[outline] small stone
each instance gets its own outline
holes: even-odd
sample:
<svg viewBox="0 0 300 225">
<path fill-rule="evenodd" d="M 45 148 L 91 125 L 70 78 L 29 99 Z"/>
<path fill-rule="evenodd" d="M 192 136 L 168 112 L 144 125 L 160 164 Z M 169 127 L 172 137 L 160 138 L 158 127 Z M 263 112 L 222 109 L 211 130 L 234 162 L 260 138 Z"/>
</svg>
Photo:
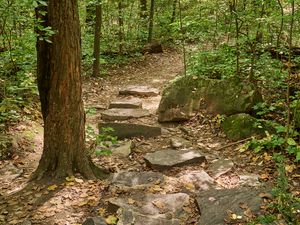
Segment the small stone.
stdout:
<svg viewBox="0 0 300 225">
<path fill-rule="evenodd" d="M 125 88 L 120 90 L 119 93 L 121 95 L 131 95 L 145 97 L 155 96 L 159 95 L 159 91 L 158 89 L 145 86 L 129 86 Z"/>
<path fill-rule="evenodd" d="M 139 137 L 144 136 L 142 137 L 148 138 L 157 136 L 161 135 L 162 131 L 161 132 L 161 127 L 155 126 L 150 126 L 141 124 L 127 123 L 99 123 L 99 129 L 104 128 L 109 128 L 107 127 L 113 128 L 113 130 L 112 135 L 116 136 L 120 139 L 136 137 Z"/>
<path fill-rule="evenodd" d="M 224 174 L 228 172 L 233 168 L 234 164 L 231 160 L 227 159 L 216 159 L 218 160 L 214 160 L 211 165 L 210 165 L 208 170 L 211 172 L 211 176 L 216 179 L 217 178 Z"/>
<path fill-rule="evenodd" d="M 107 225 L 107 224 L 103 218 L 99 217 L 90 217 L 92 218 L 87 218 L 82 225 Z"/>
<path fill-rule="evenodd" d="M 123 121 L 121 120 L 126 120 L 134 118 L 139 118 L 149 116 L 151 115 L 149 111 L 144 109 L 117 109 L 113 108 L 115 109 L 110 109 L 106 110 L 101 113 L 101 118 L 106 121 L 111 121 L 118 120 Z"/>
<path fill-rule="evenodd" d="M 133 144 L 131 140 L 129 141 L 127 141 L 127 142 L 112 146 L 111 150 L 113 155 L 120 155 L 126 157 L 130 155 L 131 153 L 131 149 Z"/>
<path fill-rule="evenodd" d="M 118 99 L 111 102 L 109 106 L 109 109 L 114 108 L 142 108 L 142 101 L 140 99 L 136 98 L 132 98 L 128 99 Z"/>
<path fill-rule="evenodd" d="M 190 146 L 192 144 L 189 141 L 183 138 L 179 137 L 173 137 L 175 138 L 171 138 L 170 143 L 171 147 L 176 149 L 177 148 Z"/>
<path fill-rule="evenodd" d="M 245 174 L 239 175 L 240 181 L 239 180 L 239 185 L 244 186 L 250 186 L 254 187 L 259 186 L 262 184 L 259 182 L 259 178 L 260 176 L 256 174 L 254 174 L 248 173 L 250 174 Z"/>
<path fill-rule="evenodd" d="M 175 166 L 182 166 L 192 164 L 199 164 L 199 165 L 205 161 L 205 156 L 203 156 L 200 152 L 195 150 L 181 151 L 173 150 L 169 149 L 167 150 L 163 150 L 157 151 L 153 153 L 147 153 L 144 157 L 145 160 L 147 164 L 151 167 L 155 169 L 161 170 L 168 169 Z"/>
</svg>

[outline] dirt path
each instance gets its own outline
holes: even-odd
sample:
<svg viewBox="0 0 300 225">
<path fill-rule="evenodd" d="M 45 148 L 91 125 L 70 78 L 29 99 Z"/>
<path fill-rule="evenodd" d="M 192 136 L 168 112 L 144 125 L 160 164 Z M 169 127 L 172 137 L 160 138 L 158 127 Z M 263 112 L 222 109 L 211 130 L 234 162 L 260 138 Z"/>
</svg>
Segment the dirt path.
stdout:
<svg viewBox="0 0 300 225">
<path fill-rule="evenodd" d="M 17 224 L 24 220 L 23 225 L 34 224 L 80 224 L 89 216 L 98 216 L 107 217 L 115 214 L 109 211 L 109 198 L 113 197 L 126 199 L 126 204 L 137 207 L 141 203 L 139 198 L 134 195 L 138 193 L 143 196 L 147 194 L 162 194 L 166 195 L 179 194 L 188 200 L 184 206 L 178 204 L 181 212 L 183 207 L 185 224 L 198 224 L 199 212 L 195 196 L 203 187 L 197 185 L 204 176 L 214 175 L 216 169 L 211 169 L 217 159 L 230 159 L 230 166 L 221 171 L 221 175 L 208 178 L 210 183 L 221 188 L 233 188 L 241 185 L 241 175 L 251 174 L 252 183 L 258 182 L 258 176 L 268 173 L 263 167 L 259 167 L 253 162 L 251 154 L 246 153 L 242 155 L 237 154 L 236 144 L 221 150 L 217 150 L 228 143 L 224 136 L 219 131 L 218 123 L 210 123 L 208 119 L 199 114 L 188 122 L 180 124 L 172 124 L 164 125 L 163 134 L 157 137 L 148 139 L 138 138 L 133 139 L 134 146 L 130 157 L 124 157 L 112 155 L 95 157 L 95 162 L 99 165 L 106 168 L 112 172 L 131 171 L 140 173 L 144 171 L 159 172 L 148 167 L 143 157 L 148 153 L 170 148 L 170 139 L 175 138 L 184 138 L 189 144 L 183 148 L 188 151 L 192 149 L 199 150 L 205 155 L 207 161 L 200 164 L 175 167 L 157 174 L 162 174 L 164 181 L 145 186 L 140 189 L 133 189 L 116 184 L 111 184 L 107 181 L 85 181 L 79 176 L 67 178 L 65 182 L 58 184 L 49 183 L 37 184 L 31 184 L 20 191 L 26 184 L 29 176 L 37 164 L 41 153 L 42 139 L 42 128 L 38 123 L 26 123 L 19 128 L 21 133 L 31 131 L 27 140 L 31 139 L 30 143 L 24 143 L 22 150 L 24 154 L 12 161 L 15 168 L 20 169 L 16 178 L 1 181 L 0 216 L 0 224 Z M 119 89 L 128 85 L 145 85 L 157 88 L 161 91 L 164 85 L 183 70 L 182 55 L 173 51 L 168 51 L 162 54 L 144 56 L 142 60 L 132 64 L 109 71 L 109 76 L 102 79 L 89 78 L 84 80 L 84 99 L 86 111 L 92 111 L 87 116 L 87 125 L 96 128 L 101 112 L 108 107 L 110 101 L 117 98 Z M 157 117 L 155 113 L 161 96 L 142 99 L 144 107 L 151 112 L 151 116 L 139 119 L 132 119 L 127 122 L 137 122 L 150 125 L 157 124 Z M 154 200 L 155 209 L 161 214 L 165 214 L 168 208 L 160 198 Z M 1 167 L 7 166 L 10 162 L 4 162 Z M 177 201 L 171 198 L 171 202 Z M 174 218 L 175 224 L 178 218 Z M 151 215 L 149 219 L 154 219 Z"/>
</svg>

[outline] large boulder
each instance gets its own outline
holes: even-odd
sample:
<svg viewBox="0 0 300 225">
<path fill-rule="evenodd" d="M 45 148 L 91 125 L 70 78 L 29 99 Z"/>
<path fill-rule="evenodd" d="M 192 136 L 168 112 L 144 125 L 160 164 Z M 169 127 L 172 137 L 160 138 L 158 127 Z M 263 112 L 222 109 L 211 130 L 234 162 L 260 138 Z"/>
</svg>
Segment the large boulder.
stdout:
<svg viewBox="0 0 300 225">
<path fill-rule="evenodd" d="M 250 114 L 240 113 L 242 114 L 238 114 L 227 117 L 223 122 L 222 126 L 223 130 L 227 137 L 231 140 L 238 140 L 250 137 L 253 135 L 264 135 L 265 131 L 266 130 L 265 125 L 258 127 L 259 121 L 255 118 L 249 115 Z"/>
<path fill-rule="evenodd" d="M 230 115 L 238 113 L 251 112 L 254 105 L 262 100 L 262 97 L 252 84 L 248 83 L 237 78 L 232 78 L 224 80 L 210 79 L 202 77 L 192 76 L 180 76 L 174 80 L 164 89 L 158 111 L 160 122 L 175 121 L 180 121 L 189 119 L 193 114 L 193 112 L 204 108 L 207 112 L 215 115 L 220 114 Z"/>
</svg>

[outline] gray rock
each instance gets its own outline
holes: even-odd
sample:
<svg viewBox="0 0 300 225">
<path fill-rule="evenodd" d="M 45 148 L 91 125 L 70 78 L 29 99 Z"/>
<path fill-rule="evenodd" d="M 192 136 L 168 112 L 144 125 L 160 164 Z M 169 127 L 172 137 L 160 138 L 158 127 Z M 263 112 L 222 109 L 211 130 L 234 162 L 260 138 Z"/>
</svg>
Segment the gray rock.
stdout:
<svg viewBox="0 0 300 225">
<path fill-rule="evenodd" d="M 196 190 L 206 190 L 210 189 L 213 185 L 214 183 L 214 179 L 207 174 L 204 170 L 200 171 L 189 171 L 185 174 L 180 176 L 179 179 L 181 183 L 185 184 L 190 183 L 194 184 Z"/>
<path fill-rule="evenodd" d="M 109 178 L 109 181 L 113 184 L 121 185 L 129 187 L 136 187 L 140 186 L 145 187 L 161 183 L 164 181 L 164 176 L 160 173 L 149 171 L 150 172 L 146 172 L 142 171 L 144 172 L 122 172 L 114 174 Z"/>
<path fill-rule="evenodd" d="M 113 108 L 115 109 L 110 109 L 106 110 L 101 113 L 101 118 L 106 121 L 109 121 L 120 120 L 120 121 L 129 119 L 134 118 L 139 118 L 149 116 L 151 115 L 149 111 L 144 109 L 117 109 Z"/>
<path fill-rule="evenodd" d="M 148 165 L 149 166 L 155 169 L 162 170 L 170 168 L 176 166 L 182 166 L 192 164 L 200 164 L 205 161 L 205 156 L 204 156 L 198 151 L 194 150 L 182 151 L 173 150 L 167 149 L 169 150 L 163 150 L 157 151 L 153 153 L 147 153 L 144 157 L 145 160 Z"/>
<path fill-rule="evenodd" d="M 262 99 L 261 95 L 255 89 L 252 84 L 248 84 L 237 79 L 218 80 L 214 79 L 202 78 L 195 76 L 181 76 L 183 77 L 178 77 L 174 80 L 164 89 L 158 111 L 160 122 L 187 120 L 193 115 L 193 112 L 204 108 L 208 113 L 215 114 L 220 114 L 231 115 L 233 114 L 252 111 L 252 107 Z"/>
<path fill-rule="evenodd" d="M 148 138 L 157 136 L 161 135 L 161 128 L 156 126 L 151 126 L 139 124 L 127 123 L 99 123 L 99 129 L 104 128 L 110 127 L 114 129 L 112 133 L 113 135 L 118 137 L 119 139 L 135 137 L 144 136 L 142 137 Z"/>
<path fill-rule="evenodd" d="M 160 214 L 161 215 L 165 214 L 165 218 L 169 217 L 174 218 L 182 218 L 186 217 L 186 213 L 183 207 L 189 204 L 189 196 L 184 193 L 177 193 L 173 194 L 145 194 L 130 196 L 130 198 L 124 197 L 126 198 L 111 198 L 108 200 L 109 206 L 108 208 L 110 212 L 114 213 L 120 208 L 131 210 L 139 213 L 145 215 L 156 215 Z M 132 204 L 128 204 L 131 200 Z"/>
<path fill-rule="evenodd" d="M 257 125 L 259 122 L 257 119 L 247 114 L 244 113 L 238 114 L 227 117 L 222 124 L 222 127 L 224 132 L 229 139 L 234 141 L 250 137 L 253 135 L 264 135 L 266 128 L 265 129 L 262 125 L 262 128 L 258 128 Z"/>
<path fill-rule="evenodd" d="M 82 225 L 107 225 L 107 224 L 103 218 L 99 217 L 90 217 L 92 218 L 87 218 Z"/>
<path fill-rule="evenodd" d="M 170 143 L 172 148 L 177 148 L 191 146 L 191 143 L 187 140 L 183 138 L 179 137 L 173 137 L 175 138 L 171 138 Z"/>
<path fill-rule="evenodd" d="M 259 176 L 258 174 L 254 174 L 248 173 L 249 174 L 245 174 L 239 175 L 239 185 L 242 186 L 250 186 L 254 187 L 259 186 L 262 184 L 259 181 Z"/>
<path fill-rule="evenodd" d="M 120 209 L 118 212 L 118 216 L 119 220 L 117 224 L 118 225 L 132 225 L 130 224 L 139 225 L 180 225 L 180 220 L 176 219 L 171 219 L 167 218 L 164 214 L 160 215 L 161 214 L 155 215 L 144 215 L 140 213 L 131 210 L 125 209 Z"/>
<path fill-rule="evenodd" d="M 110 103 L 109 108 L 142 108 L 142 103 L 141 99 L 135 98 L 130 98 L 128 99 L 119 99 L 115 100 Z"/>
<path fill-rule="evenodd" d="M 215 178 L 215 179 L 228 172 L 233 168 L 234 164 L 231 160 L 227 159 L 216 159 L 218 160 L 214 160 L 211 165 L 210 165 L 208 169 L 211 173 L 212 177 Z"/>
<path fill-rule="evenodd" d="M 113 155 L 120 155 L 126 157 L 130 155 L 131 153 L 131 149 L 133 144 L 131 140 L 123 143 L 121 143 L 117 145 L 113 145 L 110 149 Z"/>
<path fill-rule="evenodd" d="M 120 90 L 119 93 L 121 95 L 131 95 L 145 97 L 155 96 L 159 95 L 159 91 L 158 89 L 145 86 L 129 86 L 125 88 Z"/>
<path fill-rule="evenodd" d="M 263 202 L 261 197 L 258 196 L 263 190 L 258 190 L 246 188 L 241 188 L 239 189 L 223 189 L 221 190 L 213 189 L 206 191 L 200 193 L 196 199 L 197 204 L 201 213 L 200 219 L 198 225 L 222 225 L 226 224 L 224 220 L 228 217 L 228 211 L 236 214 L 244 216 L 243 212 L 247 209 L 241 209 L 240 204 L 246 204 L 248 208 L 253 212 L 251 213 L 257 214 L 260 210 L 260 206 Z"/>
</svg>

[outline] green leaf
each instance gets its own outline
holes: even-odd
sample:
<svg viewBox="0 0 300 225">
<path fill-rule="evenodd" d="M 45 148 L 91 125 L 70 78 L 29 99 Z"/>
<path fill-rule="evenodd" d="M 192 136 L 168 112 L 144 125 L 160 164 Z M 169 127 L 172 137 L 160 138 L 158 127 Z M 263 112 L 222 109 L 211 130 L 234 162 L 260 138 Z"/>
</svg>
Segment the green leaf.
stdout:
<svg viewBox="0 0 300 225">
<path fill-rule="evenodd" d="M 296 146 L 297 145 L 296 141 L 292 138 L 288 138 L 287 141 L 288 145 L 292 146 Z"/>
</svg>

